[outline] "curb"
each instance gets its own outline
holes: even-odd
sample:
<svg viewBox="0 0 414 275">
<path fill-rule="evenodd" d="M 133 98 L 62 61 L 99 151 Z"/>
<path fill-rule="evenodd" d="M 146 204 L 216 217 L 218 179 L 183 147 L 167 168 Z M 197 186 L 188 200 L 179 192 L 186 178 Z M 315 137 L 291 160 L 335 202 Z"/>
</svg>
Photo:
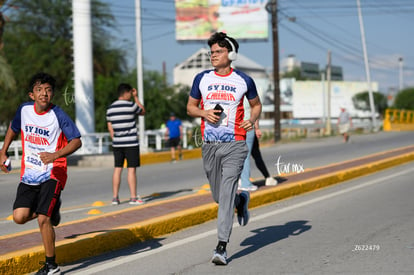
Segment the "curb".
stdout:
<svg viewBox="0 0 414 275">
<path fill-rule="evenodd" d="M 166 152 L 147 153 L 143 154 L 140 156 L 142 165 L 153 164 L 163 162 L 171 162 L 171 152 L 169 151 L 164 151 Z M 184 160 L 201 158 L 202 157 L 201 152 L 201 148 L 197 148 L 195 149 L 190 149 L 192 150 L 184 149 L 182 151 L 182 155 Z"/>
<path fill-rule="evenodd" d="M 96 232 L 79 237 L 74 241 L 70 239 L 57 242 L 56 246 L 57 262 L 61 265 L 101 254 L 107 252 L 123 248 L 136 243 L 151 239 L 174 232 L 215 219 L 217 216 L 217 204 L 213 202 L 199 206 L 183 211 L 173 213 L 141 222 L 127 225 L 102 232 Z M 352 179 L 409 162 L 414 160 L 414 153 L 407 153 L 395 157 L 391 157 L 378 161 L 358 166 L 353 168 L 327 174 L 296 182 L 288 183 L 282 185 L 269 188 L 252 193 L 249 207 L 252 208 L 275 202 L 287 198 L 333 185 Z M 35 271 L 39 268 L 39 261 L 44 261 L 44 251 L 42 246 L 37 246 L 27 249 L 7 254 L 0 256 L 0 274 L 23 274 Z"/>
</svg>

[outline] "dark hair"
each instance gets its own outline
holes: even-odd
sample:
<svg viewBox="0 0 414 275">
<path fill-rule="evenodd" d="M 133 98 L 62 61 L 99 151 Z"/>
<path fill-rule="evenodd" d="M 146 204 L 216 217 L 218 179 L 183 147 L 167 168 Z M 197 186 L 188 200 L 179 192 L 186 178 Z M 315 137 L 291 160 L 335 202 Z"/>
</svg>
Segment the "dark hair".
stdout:
<svg viewBox="0 0 414 275">
<path fill-rule="evenodd" d="M 54 77 L 46 73 L 40 72 L 32 76 L 32 77 L 29 84 L 30 93 L 31 92 L 33 91 L 33 87 L 38 83 L 42 84 L 46 83 L 50 84 L 53 92 L 55 91 L 55 89 L 56 81 Z"/>
<path fill-rule="evenodd" d="M 117 89 L 118 95 L 119 96 L 121 96 L 128 92 L 132 90 L 132 86 L 129 84 L 125 83 L 121 83 L 121 85 L 120 83 Z"/>
<path fill-rule="evenodd" d="M 234 46 L 235 48 L 236 54 L 238 51 L 239 45 L 237 41 L 233 38 L 232 37 L 228 37 L 227 34 L 226 34 L 222 32 L 217 32 L 210 37 L 207 42 L 210 47 L 215 44 L 217 43 L 220 47 L 225 47 L 227 48 L 229 52 L 233 50 L 231 45 L 227 39 L 226 41 L 226 38 L 230 40 Z"/>
</svg>

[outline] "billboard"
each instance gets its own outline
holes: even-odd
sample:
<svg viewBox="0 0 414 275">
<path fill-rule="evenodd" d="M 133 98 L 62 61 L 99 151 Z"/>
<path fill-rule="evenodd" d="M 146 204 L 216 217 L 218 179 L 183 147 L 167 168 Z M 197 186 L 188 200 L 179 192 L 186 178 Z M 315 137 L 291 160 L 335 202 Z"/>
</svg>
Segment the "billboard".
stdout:
<svg viewBox="0 0 414 275">
<path fill-rule="evenodd" d="M 224 32 L 237 39 L 250 39 L 263 40 L 268 38 L 268 13 L 265 8 L 268 0 L 175 0 L 176 14 L 176 41 L 195 40 L 207 40 L 214 32 Z"/>
<path fill-rule="evenodd" d="M 327 104 L 328 99 L 327 94 L 327 84 L 319 81 L 295 81 L 292 86 L 293 94 L 292 103 L 293 101 L 293 118 L 322 118 L 327 116 Z M 331 90 L 330 117 L 338 117 L 340 111 L 340 107 L 344 107 L 349 111 L 352 116 L 363 117 L 369 117 L 371 113 L 359 110 L 352 99 L 353 96 L 361 92 L 368 91 L 369 87 L 368 82 L 331 81 Z M 378 89 L 378 82 L 372 82 L 372 89 L 376 92 Z"/>
</svg>

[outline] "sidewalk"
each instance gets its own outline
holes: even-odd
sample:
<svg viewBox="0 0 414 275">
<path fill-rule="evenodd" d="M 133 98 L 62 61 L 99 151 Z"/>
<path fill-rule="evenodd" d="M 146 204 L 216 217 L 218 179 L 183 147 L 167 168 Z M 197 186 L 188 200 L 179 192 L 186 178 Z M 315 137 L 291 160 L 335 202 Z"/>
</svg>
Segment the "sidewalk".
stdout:
<svg viewBox="0 0 414 275">
<path fill-rule="evenodd" d="M 144 205 L 81 220 L 60 224 L 56 229 L 57 262 L 62 265 L 113 250 L 123 248 L 134 243 L 154 238 L 217 218 L 217 205 L 213 201 L 210 192 L 205 192 L 163 201 L 149 203 Z M 251 194 L 250 208 L 269 203 L 341 182 L 414 160 L 414 145 L 401 148 L 323 167 L 300 173 L 288 175 L 278 179 L 286 180 L 277 186 L 265 186 L 263 181 L 254 182 L 261 188 Z M 29 231 L 0 237 L 0 274 L 22 274 L 34 271 L 39 268 L 39 262 L 44 260 L 43 248 L 40 235 L 37 229 Z"/>
</svg>

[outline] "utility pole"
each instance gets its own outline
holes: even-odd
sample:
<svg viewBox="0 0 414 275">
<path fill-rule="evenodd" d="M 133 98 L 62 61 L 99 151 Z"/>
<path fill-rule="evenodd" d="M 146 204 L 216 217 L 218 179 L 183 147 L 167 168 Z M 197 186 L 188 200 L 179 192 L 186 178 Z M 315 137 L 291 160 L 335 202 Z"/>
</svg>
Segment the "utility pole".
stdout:
<svg viewBox="0 0 414 275">
<path fill-rule="evenodd" d="M 277 0 L 270 0 L 266 5 L 266 10 L 272 15 L 271 22 L 272 29 L 273 47 L 273 69 L 274 91 L 274 142 L 280 141 L 281 137 L 281 129 L 280 120 L 281 116 L 280 111 L 280 98 L 279 75 L 279 50 L 278 27 L 278 19 L 277 15 L 278 9 L 278 5 Z"/>
<path fill-rule="evenodd" d="M 135 0 L 135 6 L 136 28 L 136 37 L 137 59 L 137 68 L 138 96 L 141 103 L 145 106 L 144 99 L 143 75 L 142 50 L 142 39 L 141 16 L 141 0 Z M 145 120 L 144 116 L 138 116 L 139 124 L 139 140 L 141 148 L 147 151 L 148 145 L 145 138 Z"/>
<path fill-rule="evenodd" d="M 83 136 L 82 140 L 84 144 L 82 150 L 87 152 L 93 148 L 93 137 L 87 137 L 87 134 L 91 134 L 95 132 L 94 94 L 93 71 L 92 31 L 91 18 L 91 0 L 72 0 L 72 7 L 73 29 L 73 50 L 74 64 L 75 104 L 76 124 L 80 132 Z"/>
<path fill-rule="evenodd" d="M 360 0 L 356 0 L 357 2 L 358 14 L 360 26 L 361 37 L 363 49 L 364 57 L 365 68 L 368 85 L 369 99 L 372 118 L 372 125 L 375 132 L 376 130 L 376 124 L 375 109 L 374 100 L 371 81 L 369 64 L 368 59 L 367 49 L 366 47 L 365 36 L 364 25 L 362 15 Z"/>
<path fill-rule="evenodd" d="M 403 89 L 403 59 L 401 56 L 399 59 L 399 91 L 402 91 Z"/>
<path fill-rule="evenodd" d="M 326 130 L 326 135 L 330 136 L 331 134 L 331 51 L 328 51 L 327 64 L 326 70 L 327 88 L 327 111 Z"/>
</svg>

